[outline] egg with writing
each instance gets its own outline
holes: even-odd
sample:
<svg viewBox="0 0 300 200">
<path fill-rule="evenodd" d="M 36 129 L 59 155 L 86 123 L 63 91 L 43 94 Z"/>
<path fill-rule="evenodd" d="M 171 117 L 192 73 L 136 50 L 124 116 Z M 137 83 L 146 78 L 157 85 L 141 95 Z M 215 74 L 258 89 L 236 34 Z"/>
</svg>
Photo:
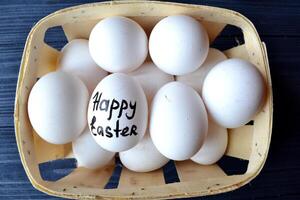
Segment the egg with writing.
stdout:
<svg viewBox="0 0 300 200">
<path fill-rule="evenodd" d="M 209 121 L 207 137 L 204 142 L 204 143 L 200 149 L 191 159 L 193 161 L 199 164 L 206 165 L 210 165 L 216 163 L 224 154 L 226 150 L 228 141 L 228 136 L 227 129 L 223 127 L 220 126 L 211 120 Z"/>
<path fill-rule="evenodd" d="M 169 160 L 169 159 L 162 155 L 156 148 L 153 143 L 149 134 L 148 132 L 144 137 L 137 145 L 130 149 L 119 153 L 120 159 L 123 165 L 127 168 L 133 171 L 140 172 L 147 172 L 152 171 L 158 169 L 166 164 Z"/>
<path fill-rule="evenodd" d="M 182 75 L 190 73 L 198 69 L 207 57 L 209 46 L 209 40 L 208 35 L 205 29 L 201 23 L 195 19 L 189 16 L 183 15 L 173 15 L 165 18 L 158 22 L 153 29 L 150 35 L 149 42 L 149 52 L 151 57 L 153 61 L 159 68 L 167 73 L 174 75 Z"/>
<path fill-rule="evenodd" d="M 174 81 L 174 77 L 162 71 L 152 62 L 145 62 L 141 67 L 134 71 L 128 74 L 139 82 L 143 89 L 146 95 L 149 105 L 152 101 L 152 99 L 156 92 L 165 84 L 169 82 Z"/>
<path fill-rule="evenodd" d="M 148 52 L 148 39 L 146 34 L 141 26 L 131 19 L 125 17 L 119 16 L 115 16 L 111 17 L 107 17 L 96 24 L 91 33 L 89 39 L 89 47 L 91 55 L 95 62 L 100 66 L 107 71 L 112 72 L 129 72 L 134 70 L 138 68 L 143 63 L 147 56 Z"/>
<path fill-rule="evenodd" d="M 64 72 L 58 71 L 49 73 L 39 79 L 32 89 L 29 96 L 28 103 L 28 113 L 30 121 L 34 129 L 41 138 L 50 143 L 57 144 L 65 144 L 71 142 L 79 136 L 87 125 L 87 119 L 86 115 L 89 96 L 87 88 L 80 79 Z"/>
<path fill-rule="evenodd" d="M 209 114 L 214 121 L 220 125 L 227 128 L 237 128 L 249 122 L 261 108 L 264 100 L 266 91 L 264 79 L 255 65 L 245 60 L 233 58 L 221 62 L 214 67 L 207 75 L 203 83 L 202 96 Z"/>
<path fill-rule="evenodd" d="M 183 160 L 190 159 L 199 150 L 203 143 L 207 133 L 207 128 L 208 124 L 206 111 L 202 100 L 198 93 L 191 87 L 179 82 L 170 82 L 163 86 L 156 94 L 152 102 L 149 127 L 151 137 L 154 144 L 160 153 L 161 153 L 166 157 L 173 160 Z"/>
<path fill-rule="evenodd" d="M 119 73 L 114 73 L 104 78 L 96 87 L 90 99 L 88 111 L 88 120 L 91 133 L 98 144 L 103 148 L 109 151 L 116 152 L 126 151 L 136 145 L 143 137 L 146 131 L 148 116 L 148 107 L 146 97 L 142 88 L 138 82 L 133 78 L 125 74 Z"/>
<path fill-rule="evenodd" d="M 58 69 L 66 72 L 78 77 L 83 81 L 91 94 L 96 86 L 104 77 L 108 75 L 108 72 L 105 71 L 96 64 L 89 53 L 89 49 L 88 40 L 82 39 L 75 39 L 66 44 L 62 49 L 60 56 L 58 60 Z"/>
<path fill-rule="evenodd" d="M 113 159 L 115 154 L 114 152 L 107 151 L 97 144 L 90 132 L 89 128 L 87 127 L 84 131 L 76 140 L 72 142 L 72 149 L 75 157 L 77 161 L 77 165 L 80 167 L 83 167 L 91 169 L 101 168 L 105 166 L 110 163 Z"/>
<path fill-rule="evenodd" d="M 194 88 L 197 92 L 201 94 L 202 90 L 203 83 L 206 76 L 213 67 L 220 62 L 225 60 L 227 59 L 224 53 L 214 48 L 210 48 L 208 54 L 207 58 L 206 58 L 204 63 L 201 65 L 199 69 L 198 69 L 194 72 L 184 75 L 180 76 L 176 76 L 176 80 L 180 82 L 184 83 Z"/>
</svg>

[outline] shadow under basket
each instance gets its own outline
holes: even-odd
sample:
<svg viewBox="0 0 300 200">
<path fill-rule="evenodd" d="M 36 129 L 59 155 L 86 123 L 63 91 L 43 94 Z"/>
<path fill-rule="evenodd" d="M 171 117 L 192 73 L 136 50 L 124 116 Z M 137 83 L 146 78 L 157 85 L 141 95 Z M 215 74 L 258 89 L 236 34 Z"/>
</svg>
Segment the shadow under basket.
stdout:
<svg viewBox="0 0 300 200">
<path fill-rule="evenodd" d="M 255 28 L 249 20 L 240 14 L 230 10 L 207 6 L 182 4 L 163 2 L 141 1 L 113 1 L 109 2 L 82 5 L 61 10 L 47 16 L 38 22 L 32 29 L 28 37 L 25 47 L 20 68 L 16 96 L 14 120 L 16 137 L 22 163 L 29 179 L 34 187 L 41 191 L 50 195 L 68 198 L 82 198 L 149 199 L 157 199 L 202 196 L 216 194 L 231 191 L 245 185 L 258 175 L 266 160 L 268 152 L 271 136 L 273 106 L 272 101 L 272 88 L 266 49 Z M 111 189 L 105 189 L 115 170 L 115 165 L 111 164 L 104 169 L 96 170 L 90 170 L 82 168 L 77 168 L 68 175 L 56 181 L 43 180 L 38 164 L 53 160 L 63 159 L 72 154 L 71 145 L 52 145 L 42 140 L 34 131 L 29 121 L 27 111 L 27 101 L 31 89 L 39 77 L 56 69 L 56 63 L 59 51 L 45 43 L 45 34 L 48 29 L 55 27 L 62 27 L 64 34 L 69 41 L 76 38 L 88 38 L 91 30 L 98 21 L 105 17 L 117 15 L 129 17 L 136 21 L 144 28 L 148 35 L 156 23 L 164 17 L 177 14 L 186 14 L 199 20 L 207 29 L 211 43 L 227 25 L 236 26 L 242 30 L 245 43 L 223 51 L 229 57 L 236 57 L 248 60 L 257 66 L 266 81 L 268 94 L 261 112 L 257 114 L 251 123 L 239 128 L 229 130 L 229 142 L 225 157 L 236 158 L 247 161 L 243 173 L 235 174 L 236 170 L 231 170 L 229 174 L 224 172 L 220 163 L 209 166 L 201 166 L 190 161 L 176 162 L 169 164 L 162 169 L 147 173 L 136 173 L 123 168 L 119 173 L 119 182 Z M 175 181 L 166 181 L 169 166 L 176 170 L 178 177 Z"/>
</svg>

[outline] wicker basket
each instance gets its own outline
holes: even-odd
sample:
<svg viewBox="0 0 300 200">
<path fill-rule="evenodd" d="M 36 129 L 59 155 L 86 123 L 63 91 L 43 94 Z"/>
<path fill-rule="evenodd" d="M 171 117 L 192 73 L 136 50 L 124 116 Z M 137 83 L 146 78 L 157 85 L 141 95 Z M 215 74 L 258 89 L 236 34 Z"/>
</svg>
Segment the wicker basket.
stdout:
<svg viewBox="0 0 300 200">
<path fill-rule="evenodd" d="M 236 189 L 246 184 L 259 174 L 266 160 L 271 137 L 272 119 L 272 88 L 266 49 L 255 29 L 251 22 L 239 13 L 229 10 L 213 7 L 197 5 L 191 5 L 163 2 L 141 1 L 114 1 L 110 2 L 83 5 L 61 10 L 49 15 L 41 20 L 34 26 L 29 35 L 26 43 L 20 69 L 16 94 L 15 113 L 14 117 L 16 138 L 21 159 L 29 180 L 35 188 L 50 195 L 68 198 L 90 198 L 157 199 L 202 196 L 226 192 Z M 44 181 L 41 177 L 38 167 L 39 163 L 66 157 L 71 151 L 70 145 L 52 145 L 42 140 L 34 131 L 29 121 L 27 113 L 27 100 L 31 89 L 38 77 L 56 69 L 56 62 L 59 52 L 45 43 L 44 38 L 47 29 L 57 26 L 62 26 L 68 41 L 77 38 L 88 38 L 91 29 L 100 19 L 108 16 L 119 15 L 130 17 L 139 23 L 149 33 L 155 24 L 163 17 L 176 14 L 187 14 L 201 21 L 207 30 L 212 42 L 227 24 L 233 25 L 242 28 L 245 44 L 224 51 L 228 57 L 239 57 L 249 60 L 257 66 L 263 75 L 267 83 L 268 93 L 266 102 L 261 112 L 255 117 L 253 125 L 246 125 L 240 128 L 229 130 L 229 144 L 226 155 L 243 159 L 249 161 L 246 174 L 227 176 L 218 165 L 203 166 L 187 161 L 175 163 L 180 182 L 168 184 L 165 183 L 162 170 L 146 173 L 135 173 L 124 168 L 121 173 L 118 189 L 104 189 L 104 185 L 107 183 L 113 172 L 114 166 L 110 165 L 104 169 L 93 171 L 81 168 L 77 168 L 69 175 L 57 181 Z"/>
</svg>

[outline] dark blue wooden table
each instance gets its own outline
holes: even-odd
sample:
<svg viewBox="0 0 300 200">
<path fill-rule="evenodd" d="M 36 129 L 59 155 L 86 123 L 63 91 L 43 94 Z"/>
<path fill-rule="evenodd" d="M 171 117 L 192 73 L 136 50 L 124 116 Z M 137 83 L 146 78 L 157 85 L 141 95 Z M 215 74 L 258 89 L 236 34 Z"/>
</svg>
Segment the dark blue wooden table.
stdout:
<svg viewBox="0 0 300 200">
<path fill-rule="evenodd" d="M 290 0 L 274 1 L 264 0 L 260 1 L 244 0 L 210 0 L 196 1 L 180 0 L 176 2 L 198 3 L 232 9 L 240 12 L 249 18 L 255 25 L 262 39 L 266 43 L 268 52 L 272 77 L 274 97 L 274 121 L 272 141 L 269 156 L 265 166 L 260 175 L 249 184 L 236 191 L 200 199 L 288 199 L 300 199 L 300 126 L 298 127 L 300 119 L 300 111 L 299 107 L 300 101 L 300 1 Z M 67 0 L 63 1 L 55 0 L 0 0 L 0 7 L 0 199 L 55 199 L 36 190 L 32 187 L 26 176 L 19 157 L 14 134 L 13 115 L 15 91 L 22 52 L 26 38 L 32 26 L 40 19 L 50 13 L 59 9 L 71 6 L 96 1 L 78 0 Z M 241 32 L 233 29 L 225 31 L 213 46 L 222 49 L 235 45 L 241 38 Z M 58 35 L 52 34 L 49 39 L 53 46 L 61 47 L 63 42 Z"/>
</svg>

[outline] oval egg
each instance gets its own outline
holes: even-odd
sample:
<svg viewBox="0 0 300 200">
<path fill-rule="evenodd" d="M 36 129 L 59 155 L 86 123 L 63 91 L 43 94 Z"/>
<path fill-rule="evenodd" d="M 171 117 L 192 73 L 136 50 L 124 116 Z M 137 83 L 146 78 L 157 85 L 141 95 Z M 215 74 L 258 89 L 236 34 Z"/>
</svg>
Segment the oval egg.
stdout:
<svg viewBox="0 0 300 200">
<path fill-rule="evenodd" d="M 176 80 L 180 82 L 184 83 L 194 88 L 197 92 L 201 94 L 204 80 L 206 76 L 213 67 L 220 62 L 226 60 L 227 58 L 224 53 L 214 48 L 210 48 L 208 54 L 208 55 L 205 61 L 201 66 L 201 67 L 194 72 L 181 76 L 176 76 Z"/>
<path fill-rule="evenodd" d="M 152 171 L 158 169 L 166 164 L 169 160 L 169 159 L 164 156 L 157 150 L 152 141 L 148 132 L 141 141 L 134 147 L 126 151 L 121 152 L 119 153 L 120 159 L 123 165 L 127 168 L 133 171 L 140 172 L 147 172 Z"/>
<path fill-rule="evenodd" d="M 87 121 L 86 114 L 89 96 L 88 91 L 83 82 L 78 78 L 64 72 L 59 71 L 49 73 L 42 77 L 33 87 L 30 93 L 28 101 L 28 113 L 30 121 L 34 129 L 39 135 L 43 139 L 50 143 L 57 144 L 65 144 L 70 142 L 77 138 L 82 132 L 86 126 Z"/>
<path fill-rule="evenodd" d="M 72 149 L 75 157 L 77 161 L 79 167 L 85 167 L 91 169 L 101 168 L 110 163 L 114 157 L 115 153 L 108 151 L 104 150 L 102 147 L 97 144 L 90 132 L 90 131 L 87 127 L 83 133 L 74 141 L 72 143 Z"/>
<path fill-rule="evenodd" d="M 204 142 L 204 143 L 200 149 L 200 150 L 190 159 L 199 164 L 206 165 L 210 165 L 216 163 L 224 154 L 226 150 L 228 141 L 228 136 L 227 129 L 218 125 L 212 121 L 210 120 L 209 120 L 207 137 L 206 138 Z"/>
<path fill-rule="evenodd" d="M 148 117 L 148 107 L 146 98 L 143 89 L 136 80 L 129 76 L 121 73 L 115 73 L 104 78 L 96 87 L 90 99 L 88 111 L 88 117 L 89 127 L 97 143 L 103 148 L 109 151 L 116 152 L 126 151 L 136 145 L 143 137 L 146 130 Z"/>
<path fill-rule="evenodd" d="M 150 116 L 150 133 L 154 144 L 159 151 L 167 158 L 175 160 L 185 160 L 191 158 L 201 147 L 206 136 L 208 123 L 207 120 L 207 114 L 201 98 L 195 90 L 188 86 L 179 82 L 170 82 L 163 86 L 156 94 L 152 102 L 152 108 Z"/>
<path fill-rule="evenodd" d="M 160 70 L 154 63 L 150 62 L 145 62 L 141 67 L 134 71 L 128 74 L 134 78 L 139 82 L 143 89 L 148 100 L 149 105 L 150 105 L 155 94 L 162 86 L 169 82 L 174 81 L 174 77 Z"/>
<path fill-rule="evenodd" d="M 96 64 L 90 55 L 89 51 L 88 40 L 82 39 L 76 39 L 71 41 L 66 45 L 62 48 L 58 63 L 58 69 L 66 72 L 78 77 L 83 81 L 91 94 L 100 80 L 109 74 L 105 71 Z"/>
<path fill-rule="evenodd" d="M 174 75 L 182 75 L 190 73 L 198 69 L 207 57 L 209 46 L 209 40 L 208 35 L 205 29 L 201 23 L 195 19 L 191 17 L 184 15 L 175 15 L 173 16 L 169 16 L 163 19 L 156 24 L 152 31 L 150 35 L 149 44 L 149 49 L 150 55 L 153 61 L 159 68 L 167 73 Z"/>
<path fill-rule="evenodd" d="M 266 90 L 264 80 L 257 68 L 250 62 L 240 59 L 235 58 L 226 60 L 218 64 L 209 72 L 204 81 L 202 93 L 202 96 L 207 109 L 212 119 L 220 125 L 227 128 L 236 128 L 242 126 L 252 119 L 261 107 L 264 99 Z"/>
<path fill-rule="evenodd" d="M 89 47 L 91 55 L 95 62 L 100 66 L 107 71 L 112 72 L 129 72 L 134 70 L 138 68 L 143 63 L 147 56 L 148 52 L 148 39 L 142 27 L 134 21 L 128 18 L 119 16 L 112 16 L 114 17 L 109 17 L 102 20 L 96 24 L 91 33 L 89 39 Z"/>
</svg>

